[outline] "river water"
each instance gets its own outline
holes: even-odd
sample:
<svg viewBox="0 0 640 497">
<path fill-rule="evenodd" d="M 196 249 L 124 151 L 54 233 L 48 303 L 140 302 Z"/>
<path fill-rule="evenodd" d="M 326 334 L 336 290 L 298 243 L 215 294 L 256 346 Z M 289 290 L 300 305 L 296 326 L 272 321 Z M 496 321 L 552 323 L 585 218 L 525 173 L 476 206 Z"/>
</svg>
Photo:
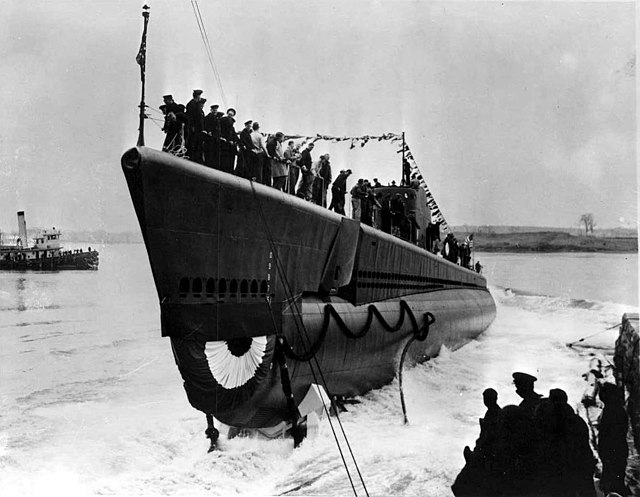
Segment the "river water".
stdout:
<svg viewBox="0 0 640 497">
<path fill-rule="evenodd" d="M 267 440 L 251 437 L 220 440 L 221 450 L 208 455 L 204 416 L 189 406 L 167 340 L 160 337 L 157 298 L 143 245 L 100 246 L 100 269 L 96 272 L 32 273 L 0 272 L 0 495 L 9 495 L 314 495 L 345 495 L 354 494 L 326 419 L 317 434 L 294 452 L 291 440 Z M 581 377 L 591 354 L 613 346 L 618 330 L 602 331 L 619 322 L 623 312 L 638 312 L 637 254 L 475 254 L 482 263 L 498 307 L 497 319 L 479 339 L 453 353 L 444 349 L 437 358 L 404 372 L 404 386 L 409 422 L 403 426 L 397 381 L 362 397 L 340 417 L 370 495 L 446 496 L 463 463 L 462 448 L 474 442 L 479 432 L 478 419 L 484 414 L 481 391 L 490 386 L 498 390 L 500 405 L 518 402 L 511 383 L 511 372 L 524 369 L 538 376 L 537 391 L 546 394 L 551 387 L 566 389 L 571 404 L 577 403 L 585 386 Z M 568 348 L 565 343 L 592 335 L 582 348 Z M 354 476 L 357 495 L 366 494 Z"/>
</svg>

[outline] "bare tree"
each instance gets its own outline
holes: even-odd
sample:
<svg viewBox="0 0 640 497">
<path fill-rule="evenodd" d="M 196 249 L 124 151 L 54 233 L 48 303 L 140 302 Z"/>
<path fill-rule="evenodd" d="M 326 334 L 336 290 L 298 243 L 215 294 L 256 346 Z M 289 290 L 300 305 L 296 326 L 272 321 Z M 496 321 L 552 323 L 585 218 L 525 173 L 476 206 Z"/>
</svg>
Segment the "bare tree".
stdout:
<svg viewBox="0 0 640 497">
<path fill-rule="evenodd" d="M 582 214 L 579 222 L 581 225 L 584 224 L 585 230 L 585 235 L 589 235 L 588 234 L 590 231 L 593 235 L 593 229 L 595 225 L 594 217 L 592 213 L 588 213 L 586 214 Z"/>
</svg>

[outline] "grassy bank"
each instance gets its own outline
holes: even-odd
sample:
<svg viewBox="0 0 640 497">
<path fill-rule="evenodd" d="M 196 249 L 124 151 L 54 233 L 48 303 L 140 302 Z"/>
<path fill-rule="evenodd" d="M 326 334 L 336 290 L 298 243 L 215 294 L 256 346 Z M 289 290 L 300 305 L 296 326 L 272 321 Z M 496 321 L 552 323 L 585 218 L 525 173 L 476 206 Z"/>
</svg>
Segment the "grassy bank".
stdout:
<svg viewBox="0 0 640 497">
<path fill-rule="evenodd" d="M 544 231 L 540 232 L 508 233 L 497 234 L 493 233 L 474 233 L 475 249 L 479 251 L 490 252 L 612 252 L 625 253 L 638 251 L 638 241 L 636 237 L 611 237 L 577 236 L 568 233 Z M 456 233 L 457 240 L 464 240 L 466 234 Z"/>
</svg>

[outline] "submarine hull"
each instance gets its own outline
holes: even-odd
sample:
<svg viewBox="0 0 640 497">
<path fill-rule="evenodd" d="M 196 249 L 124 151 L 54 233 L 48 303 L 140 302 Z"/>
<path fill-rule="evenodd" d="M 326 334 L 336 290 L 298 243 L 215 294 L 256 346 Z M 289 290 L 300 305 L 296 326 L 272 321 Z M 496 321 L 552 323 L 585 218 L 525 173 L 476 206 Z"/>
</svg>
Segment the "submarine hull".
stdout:
<svg viewBox="0 0 640 497">
<path fill-rule="evenodd" d="M 426 332 L 428 312 L 434 317 L 425 340 L 412 343 L 409 356 L 416 362 L 436 355 L 442 346 L 456 349 L 483 332 L 495 318 L 495 305 L 483 276 L 434 255 L 415 245 L 285 193 L 145 147 L 136 147 L 123 154 L 122 165 L 146 246 L 160 304 L 162 335 L 170 338 L 174 355 L 191 405 L 229 425 L 252 428 L 272 426 L 289 417 L 277 360 L 278 354 L 285 353 L 294 399 L 299 404 L 311 384 L 320 382 L 320 369 L 330 395 L 357 395 L 390 382 L 396 374 L 401 351 L 409 338 Z"/>
</svg>

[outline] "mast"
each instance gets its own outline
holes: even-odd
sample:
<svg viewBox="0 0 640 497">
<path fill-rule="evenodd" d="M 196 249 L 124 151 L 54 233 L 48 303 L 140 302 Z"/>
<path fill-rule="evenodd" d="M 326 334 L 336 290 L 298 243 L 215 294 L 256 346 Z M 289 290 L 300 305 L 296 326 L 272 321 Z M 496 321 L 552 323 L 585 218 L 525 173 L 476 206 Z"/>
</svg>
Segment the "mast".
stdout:
<svg viewBox="0 0 640 497">
<path fill-rule="evenodd" d="M 405 162 L 405 147 L 406 149 L 405 140 L 405 133 L 403 130 L 402 135 L 402 163 L 401 176 L 401 180 L 404 179 L 405 175 L 405 170 L 404 172 L 405 166 L 404 167 Z"/>
<path fill-rule="evenodd" d="M 137 146 L 144 146 L 144 120 L 146 119 L 145 110 L 146 106 L 145 101 L 145 82 L 146 60 L 146 45 L 147 29 L 149 18 L 149 6 L 144 4 L 142 15 L 144 19 L 144 24 L 142 38 L 139 51 L 136 57 L 136 62 L 140 65 L 141 83 L 141 100 L 139 106 L 140 111 L 139 114 L 139 124 Z"/>
</svg>

